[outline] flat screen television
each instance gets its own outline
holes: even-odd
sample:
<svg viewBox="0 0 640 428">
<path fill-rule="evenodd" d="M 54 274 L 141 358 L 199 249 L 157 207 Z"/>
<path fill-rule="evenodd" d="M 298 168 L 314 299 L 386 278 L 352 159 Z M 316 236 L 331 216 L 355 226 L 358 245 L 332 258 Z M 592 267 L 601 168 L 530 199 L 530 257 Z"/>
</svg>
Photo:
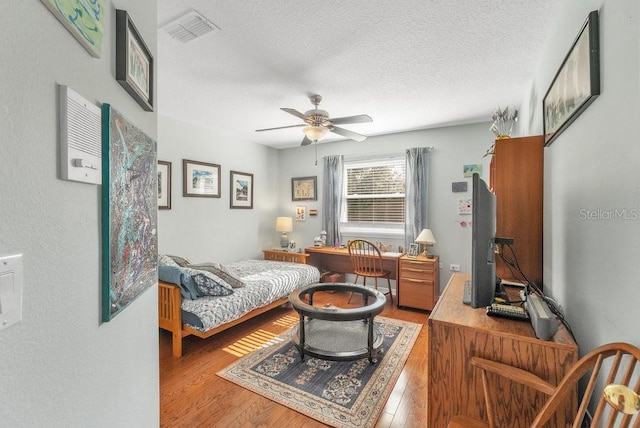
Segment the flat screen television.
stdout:
<svg viewBox="0 0 640 428">
<path fill-rule="evenodd" d="M 485 307 L 493 303 L 496 286 L 495 250 L 496 220 L 496 196 L 489 189 L 487 185 L 476 172 L 472 179 L 473 186 L 472 193 L 472 254 L 471 287 L 471 304 L 473 308 Z"/>
</svg>

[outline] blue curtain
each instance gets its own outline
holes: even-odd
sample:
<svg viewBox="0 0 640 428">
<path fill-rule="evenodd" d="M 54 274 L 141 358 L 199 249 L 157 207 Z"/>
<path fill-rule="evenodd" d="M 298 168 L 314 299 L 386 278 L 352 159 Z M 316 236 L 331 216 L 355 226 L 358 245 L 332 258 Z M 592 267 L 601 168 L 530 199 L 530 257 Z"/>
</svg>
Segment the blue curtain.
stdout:
<svg viewBox="0 0 640 428">
<path fill-rule="evenodd" d="M 323 174 L 323 192 L 322 215 L 322 224 L 324 229 L 327 233 L 327 245 L 333 246 L 335 242 L 341 243 L 341 239 L 339 225 L 342 212 L 343 165 L 343 155 L 336 155 L 334 156 L 326 156 L 324 159 Z"/>
<path fill-rule="evenodd" d="M 409 244 L 414 242 L 416 238 L 423 229 L 428 228 L 427 204 L 428 200 L 428 185 L 430 150 L 432 149 L 428 147 L 419 147 L 406 150 L 406 177 L 405 200 L 405 248 L 409 248 Z"/>
</svg>

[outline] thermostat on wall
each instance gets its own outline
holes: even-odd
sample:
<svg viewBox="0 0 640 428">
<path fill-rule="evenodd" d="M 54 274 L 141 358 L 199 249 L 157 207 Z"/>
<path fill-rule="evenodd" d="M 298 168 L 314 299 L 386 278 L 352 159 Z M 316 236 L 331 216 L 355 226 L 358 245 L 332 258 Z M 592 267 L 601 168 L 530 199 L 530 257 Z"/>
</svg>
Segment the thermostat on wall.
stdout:
<svg viewBox="0 0 640 428">
<path fill-rule="evenodd" d="M 102 177 L 101 138 L 101 109 L 88 101 L 71 89 L 64 85 L 59 85 L 60 107 L 60 141 L 61 163 L 61 179 L 97 184 L 101 184 Z"/>
</svg>

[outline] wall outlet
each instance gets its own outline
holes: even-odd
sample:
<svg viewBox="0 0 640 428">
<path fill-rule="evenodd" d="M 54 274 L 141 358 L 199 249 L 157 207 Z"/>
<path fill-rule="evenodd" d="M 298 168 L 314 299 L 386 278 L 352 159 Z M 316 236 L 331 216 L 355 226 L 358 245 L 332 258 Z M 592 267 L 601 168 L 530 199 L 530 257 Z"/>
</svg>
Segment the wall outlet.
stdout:
<svg viewBox="0 0 640 428">
<path fill-rule="evenodd" d="M 458 264 L 450 264 L 450 271 L 459 272 L 460 270 L 460 265 Z"/>
</svg>

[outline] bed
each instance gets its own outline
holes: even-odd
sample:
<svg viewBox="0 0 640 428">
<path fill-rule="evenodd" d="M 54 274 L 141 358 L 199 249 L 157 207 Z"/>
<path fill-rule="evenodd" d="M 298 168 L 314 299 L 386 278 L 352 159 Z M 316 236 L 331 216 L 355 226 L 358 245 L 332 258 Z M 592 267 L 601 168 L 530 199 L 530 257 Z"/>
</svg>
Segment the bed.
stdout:
<svg viewBox="0 0 640 428">
<path fill-rule="evenodd" d="M 172 333 L 172 352 L 175 357 L 182 357 L 182 338 L 191 335 L 203 338 L 207 338 L 267 311 L 288 302 L 288 296 L 292 290 L 319 281 L 320 273 L 317 268 L 306 264 L 307 254 L 270 251 L 265 251 L 265 260 L 246 260 L 224 265 L 213 263 L 192 264 L 183 258 L 163 255 L 159 256 L 159 296 L 158 305 L 159 327 Z M 202 296 L 199 290 L 209 290 L 209 294 Z"/>
</svg>

